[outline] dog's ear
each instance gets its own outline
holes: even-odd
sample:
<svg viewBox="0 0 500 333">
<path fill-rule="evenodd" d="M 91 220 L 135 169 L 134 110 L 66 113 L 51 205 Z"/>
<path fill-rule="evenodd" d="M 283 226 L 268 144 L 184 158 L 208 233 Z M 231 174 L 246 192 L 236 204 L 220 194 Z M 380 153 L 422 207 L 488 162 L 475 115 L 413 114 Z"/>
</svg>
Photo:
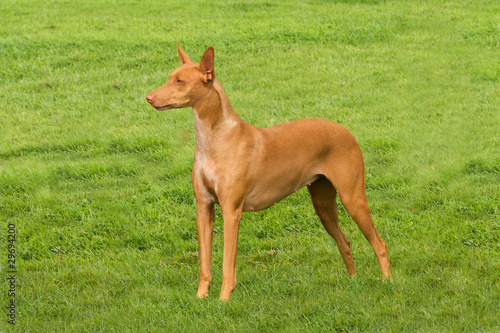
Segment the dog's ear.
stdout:
<svg viewBox="0 0 500 333">
<path fill-rule="evenodd" d="M 193 63 L 193 62 L 189 56 L 184 52 L 180 46 L 179 41 L 177 41 L 178 49 L 178 55 L 181 66 L 185 64 Z"/>
<path fill-rule="evenodd" d="M 206 83 L 207 83 L 215 78 L 214 71 L 214 49 L 211 45 L 205 52 L 202 57 L 199 66 L 200 71 L 201 71 L 203 76 L 202 80 Z"/>
</svg>

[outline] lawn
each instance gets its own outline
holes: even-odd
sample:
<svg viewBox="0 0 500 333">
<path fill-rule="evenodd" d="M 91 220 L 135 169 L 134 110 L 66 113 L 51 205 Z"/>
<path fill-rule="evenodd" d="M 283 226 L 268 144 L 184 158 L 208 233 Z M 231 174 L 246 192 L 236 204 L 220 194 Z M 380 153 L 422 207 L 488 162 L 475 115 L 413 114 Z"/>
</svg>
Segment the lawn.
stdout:
<svg viewBox="0 0 500 333">
<path fill-rule="evenodd" d="M 461 1 L 318 0 L 302 1 L 113 1 L 1 1 L 0 6 L 0 297 L 2 332 L 406 332 L 499 332 L 500 328 L 500 6 L 497 0 Z M 264 212 L 245 213 L 241 222 L 237 266 L 238 284 L 229 302 L 220 302 L 223 235 L 220 210 L 216 211 L 211 293 L 208 300 L 195 299 L 198 277 L 196 210 L 190 177 L 195 141 L 191 109 L 157 112 L 145 101 L 145 95 L 165 82 L 169 72 L 178 66 L 175 40 L 197 61 L 209 45 L 215 48 L 216 74 L 241 118 L 261 128 L 300 118 L 322 118 L 336 121 L 352 131 L 364 152 L 368 199 L 377 229 L 389 248 L 395 282 L 383 282 L 373 250 L 344 210 L 340 209 L 341 228 L 351 241 L 358 275 L 350 279 L 333 240 L 324 232 L 304 188 Z"/>
</svg>

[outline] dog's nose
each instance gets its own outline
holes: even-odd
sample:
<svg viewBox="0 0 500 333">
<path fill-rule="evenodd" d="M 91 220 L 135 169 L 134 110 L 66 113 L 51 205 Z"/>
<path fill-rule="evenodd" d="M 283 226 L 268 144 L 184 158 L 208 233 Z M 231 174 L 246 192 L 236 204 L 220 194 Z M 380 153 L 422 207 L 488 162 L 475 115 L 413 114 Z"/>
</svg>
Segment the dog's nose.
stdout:
<svg viewBox="0 0 500 333">
<path fill-rule="evenodd" d="M 155 95 L 152 93 L 151 93 L 146 96 L 146 100 L 151 104 L 152 104 L 155 98 Z"/>
</svg>

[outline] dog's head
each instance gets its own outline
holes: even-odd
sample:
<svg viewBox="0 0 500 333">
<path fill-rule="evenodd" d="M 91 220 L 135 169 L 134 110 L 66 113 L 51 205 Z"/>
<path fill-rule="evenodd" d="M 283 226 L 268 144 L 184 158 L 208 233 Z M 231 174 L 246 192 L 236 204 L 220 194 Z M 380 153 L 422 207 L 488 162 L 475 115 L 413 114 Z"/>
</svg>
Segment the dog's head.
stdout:
<svg viewBox="0 0 500 333">
<path fill-rule="evenodd" d="M 197 101 L 204 97 L 208 93 L 215 78 L 214 67 L 214 51 L 213 47 L 209 47 L 203 55 L 199 63 L 194 63 L 189 56 L 185 53 L 177 41 L 178 47 L 178 55 L 181 66 L 173 71 L 169 76 L 168 81 L 162 86 L 158 88 L 146 96 L 147 101 L 156 109 L 160 111 L 167 110 L 173 108 L 181 108 L 195 105 Z"/>
</svg>

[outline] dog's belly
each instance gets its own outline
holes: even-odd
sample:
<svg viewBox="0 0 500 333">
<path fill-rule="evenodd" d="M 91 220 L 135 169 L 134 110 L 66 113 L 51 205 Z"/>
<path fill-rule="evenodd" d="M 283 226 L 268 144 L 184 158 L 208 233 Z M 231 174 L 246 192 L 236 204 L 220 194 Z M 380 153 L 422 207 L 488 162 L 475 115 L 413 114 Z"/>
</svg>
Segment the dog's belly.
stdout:
<svg viewBox="0 0 500 333">
<path fill-rule="evenodd" d="M 243 206 L 243 211 L 248 212 L 263 210 L 275 204 L 291 194 L 296 192 L 299 189 L 310 184 L 322 176 L 317 174 L 308 177 L 291 179 L 287 177 L 283 177 L 278 181 L 273 182 L 273 185 L 263 183 L 263 182 L 256 184 L 246 197 Z"/>
<path fill-rule="evenodd" d="M 322 176 L 323 164 L 327 155 L 331 154 L 332 141 L 330 135 L 335 133 L 335 122 L 310 120 L 308 121 L 298 121 L 282 124 L 268 128 L 259 130 L 260 139 L 258 141 L 260 145 L 258 157 L 252 161 L 250 174 L 253 179 L 251 188 L 245 198 L 243 211 L 258 211 L 268 208 L 299 189 L 313 182 Z"/>
</svg>

